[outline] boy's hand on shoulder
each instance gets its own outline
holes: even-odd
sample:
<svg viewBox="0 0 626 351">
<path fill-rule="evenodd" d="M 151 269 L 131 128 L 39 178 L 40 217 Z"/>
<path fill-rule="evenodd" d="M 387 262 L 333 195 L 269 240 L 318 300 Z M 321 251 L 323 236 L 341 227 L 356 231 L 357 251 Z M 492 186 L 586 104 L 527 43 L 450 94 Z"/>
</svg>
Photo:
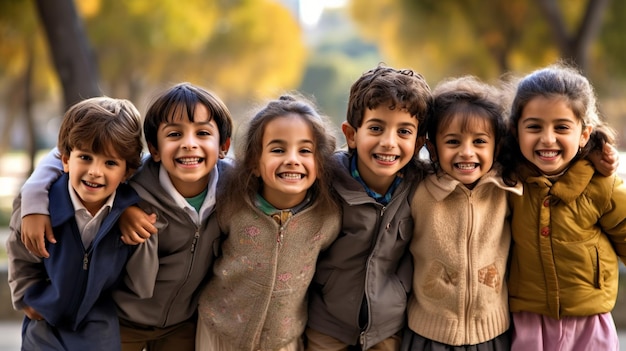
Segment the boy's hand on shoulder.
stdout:
<svg viewBox="0 0 626 351">
<path fill-rule="evenodd" d="M 29 306 L 25 306 L 23 309 L 24 312 L 29 319 L 39 321 L 43 320 L 43 318 L 36 310 Z"/>
<path fill-rule="evenodd" d="M 605 176 L 609 176 L 616 172 L 619 165 L 619 154 L 616 148 L 609 144 L 605 144 L 601 153 L 599 150 L 592 151 L 588 156 L 588 159 L 592 162 L 597 171 L 601 174 Z"/>
<path fill-rule="evenodd" d="M 45 240 L 51 243 L 57 243 L 53 233 L 49 216 L 41 214 L 30 214 L 32 215 L 27 215 L 22 218 L 21 233 L 21 239 L 26 248 L 33 254 L 39 257 L 48 258 L 49 254 L 45 247 Z"/>
<path fill-rule="evenodd" d="M 121 216 L 119 222 L 120 231 L 122 232 L 121 241 L 128 245 L 137 245 L 145 242 L 152 235 L 157 234 L 157 229 L 154 225 L 156 222 L 156 214 L 148 214 L 138 207 L 134 206 L 131 206 L 124 211 Z"/>
</svg>

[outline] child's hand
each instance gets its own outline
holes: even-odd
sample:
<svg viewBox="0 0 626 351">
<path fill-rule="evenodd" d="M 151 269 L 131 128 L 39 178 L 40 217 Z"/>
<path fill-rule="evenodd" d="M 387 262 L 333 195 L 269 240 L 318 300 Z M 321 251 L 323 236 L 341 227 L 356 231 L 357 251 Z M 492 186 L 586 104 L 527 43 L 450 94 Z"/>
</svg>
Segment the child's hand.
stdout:
<svg viewBox="0 0 626 351">
<path fill-rule="evenodd" d="M 619 165 L 619 155 L 617 149 L 613 146 L 609 144 L 604 144 L 602 152 L 597 150 L 593 151 L 588 155 L 588 159 L 592 162 L 597 171 L 601 174 L 605 176 L 609 176 L 616 172 Z"/>
<path fill-rule="evenodd" d="M 36 256 L 44 258 L 48 258 L 49 254 L 45 247 L 44 237 L 49 242 L 55 244 L 56 240 L 53 234 L 49 216 L 41 214 L 30 214 L 32 215 L 27 215 L 22 218 L 21 235 L 21 240 L 27 249 Z"/>
<path fill-rule="evenodd" d="M 24 312 L 29 319 L 39 321 L 43 320 L 43 317 L 35 310 L 31 307 L 29 306 L 25 306 L 23 309 Z"/>
<path fill-rule="evenodd" d="M 122 214 L 119 221 L 119 225 L 122 235 L 121 240 L 128 245 L 135 245 L 143 243 L 152 235 L 157 233 L 157 229 L 154 225 L 156 222 L 156 214 L 148 214 L 146 213 L 138 207 L 134 206 L 129 206 Z"/>
</svg>

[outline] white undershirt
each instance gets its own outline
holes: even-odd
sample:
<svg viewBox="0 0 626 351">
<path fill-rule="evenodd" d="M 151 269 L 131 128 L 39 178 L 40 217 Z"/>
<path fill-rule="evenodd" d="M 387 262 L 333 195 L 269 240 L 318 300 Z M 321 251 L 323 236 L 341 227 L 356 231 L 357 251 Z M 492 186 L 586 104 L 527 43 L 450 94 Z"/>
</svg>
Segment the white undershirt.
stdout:
<svg viewBox="0 0 626 351">
<path fill-rule="evenodd" d="M 197 225 L 200 225 L 213 211 L 216 201 L 216 188 L 219 174 L 217 164 L 209 174 L 208 189 L 206 197 L 198 213 L 176 189 L 171 181 L 169 175 L 163 166 L 160 164 L 159 175 L 160 184 L 163 188 L 172 198 L 178 207 L 183 209 Z"/>
<path fill-rule="evenodd" d="M 81 238 L 85 249 L 89 248 L 97 233 L 104 219 L 109 213 L 114 201 L 116 193 L 115 191 L 112 193 L 102 207 L 98 211 L 93 217 L 83 204 L 71 185 L 68 180 L 68 190 L 74 208 L 76 221 Z"/>
</svg>

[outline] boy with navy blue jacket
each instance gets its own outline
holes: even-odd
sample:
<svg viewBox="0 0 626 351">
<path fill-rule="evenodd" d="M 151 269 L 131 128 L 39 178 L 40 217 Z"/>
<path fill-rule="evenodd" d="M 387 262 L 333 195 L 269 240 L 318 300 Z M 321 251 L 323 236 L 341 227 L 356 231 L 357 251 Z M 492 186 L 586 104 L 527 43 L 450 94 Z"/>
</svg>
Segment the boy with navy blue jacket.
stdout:
<svg viewBox="0 0 626 351">
<path fill-rule="evenodd" d="M 60 129 L 58 147 L 65 173 L 52 184 L 49 194 L 51 224 L 59 240 L 56 245 L 48 245 L 49 258 L 42 259 L 30 253 L 21 241 L 21 209 L 19 196 L 14 203 L 14 209 L 10 224 L 11 234 L 7 242 L 9 258 L 9 282 L 14 307 L 25 312 L 22 330 L 22 350 L 115 350 L 120 348 L 119 325 L 111 290 L 117 286 L 127 261 L 135 247 L 123 244 L 117 223 L 118 218 L 127 207 L 138 202 L 139 198 L 135 191 L 123 182 L 140 166 L 142 145 L 140 116 L 135 107 L 127 100 L 98 97 L 79 102 L 67 111 Z"/>
</svg>

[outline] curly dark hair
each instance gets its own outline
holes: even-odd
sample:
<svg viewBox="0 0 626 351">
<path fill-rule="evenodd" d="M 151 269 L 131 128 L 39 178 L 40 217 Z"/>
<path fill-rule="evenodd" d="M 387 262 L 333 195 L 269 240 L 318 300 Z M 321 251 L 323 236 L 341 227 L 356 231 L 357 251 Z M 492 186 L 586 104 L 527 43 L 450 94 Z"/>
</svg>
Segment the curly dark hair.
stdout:
<svg viewBox="0 0 626 351">
<path fill-rule="evenodd" d="M 410 69 L 396 69 L 381 63 L 376 67 L 365 72 L 351 86 L 347 110 L 347 121 L 355 130 L 361 127 L 365 113 L 367 109 L 375 109 L 385 104 L 389 109 L 398 109 L 406 111 L 418 120 L 418 132 L 414 156 L 405 169 L 405 177 L 409 181 L 418 181 L 424 177 L 427 172 L 428 164 L 419 158 L 419 151 L 425 143 L 427 124 L 427 117 L 432 101 L 431 89 L 422 75 Z M 352 154 L 355 150 L 351 149 L 348 151 Z"/>
<path fill-rule="evenodd" d="M 396 108 L 405 110 L 418 120 L 418 135 L 425 135 L 426 117 L 432 98 L 431 91 L 429 86 L 422 75 L 410 69 L 397 69 L 380 64 L 377 67 L 366 72 L 351 86 L 347 111 L 347 121 L 353 128 L 357 129 L 361 126 L 366 109 L 375 109 L 385 103 L 391 110 Z"/>
</svg>

